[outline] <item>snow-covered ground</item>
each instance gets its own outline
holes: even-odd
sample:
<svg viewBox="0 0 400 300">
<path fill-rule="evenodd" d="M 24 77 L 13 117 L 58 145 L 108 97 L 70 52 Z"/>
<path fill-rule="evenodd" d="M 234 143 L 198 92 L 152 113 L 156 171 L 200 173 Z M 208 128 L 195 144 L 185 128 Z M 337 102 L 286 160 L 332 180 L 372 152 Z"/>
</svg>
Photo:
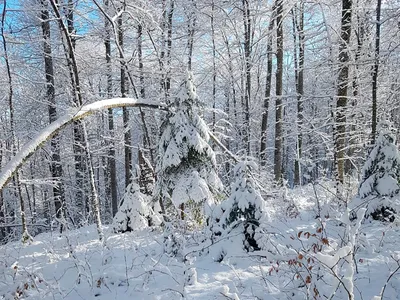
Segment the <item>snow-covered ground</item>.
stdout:
<svg viewBox="0 0 400 300">
<path fill-rule="evenodd" d="M 290 195 L 300 209 L 300 214 L 294 219 L 272 221 L 269 232 L 272 251 L 248 254 L 241 250 L 241 240 L 234 237 L 220 241 L 211 246 L 196 244 L 196 238 L 188 240 L 182 252 L 186 256 L 170 257 L 163 252 L 163 232 L 148 229 L 122 234 L 114 234 L 110 228 L 105 228 L 106 241 L 104 245 L 98 241 L 95 226 L 86 227 L 60 235 L 54 232 L 37 235 L 31 244 L 11 243 L 0 247 L 0 299 L 119 299 L 202 299 L 307 299 L 307 287 L 297 283 L 296 278 L 304 273 L 303 265 L 293 265 L 293 259 L 302 259 L 307 256 L 317 258 L 313 253 L 301 252 L 312 239 L 305 234 L 316 232 L 321 224 L 315 217 L 316 207 L 312 189 L 308 188 Z M 400 265 L 400 232 L 397 224 L 365 223 L 361 227 L 358 235 L 355 259 L 357 269 L 352 279 L 354 283 L 354 299 L 372 299 L 379 294 L 387 281 L 383 299 L 400 299 L 400 272 L 395 272 Z M 324 255 L 334 254 L 343 237 L 344 225 L 338 221 L 326 221 L 323 226 L 330 245 L 324 245 Z M 348 299 L 346 293 L 340 292 L 332 282 L 329 269 L 323 267 L 319 273 L 322 277 L 318 281 L 319 294 L 317 299 L 325 299 L 333 295 L 332 299 Z M 217 262 L 222 252 L 225 256 L 221 262 Z M 336 267 L 340 269 L 345 262 L 340 261 Z M 203 247 L 204 251 L 192 252 Z M 322 205 L 325 199 L 321 196 Z"/>
</svg>

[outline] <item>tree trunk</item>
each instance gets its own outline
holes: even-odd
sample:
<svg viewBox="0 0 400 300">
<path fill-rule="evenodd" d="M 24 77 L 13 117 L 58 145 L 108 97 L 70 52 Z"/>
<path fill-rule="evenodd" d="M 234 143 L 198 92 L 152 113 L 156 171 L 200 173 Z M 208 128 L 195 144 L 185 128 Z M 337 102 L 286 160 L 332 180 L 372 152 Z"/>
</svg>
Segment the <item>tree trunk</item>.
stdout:
<svg viewBox="0 0 400 300">
<path fill-rule="evenodd" d="M 273 63 L 272 62 L 273 53 L 272 46 L 273 38 L 272 31 L 274 26 L 275 18 L 275 6 L 273 9 L 268 29 L 269 33 L 267 43 L 267 70 L 265 90 L 263 106 L 262 118 L 261 131 L 260 154 L 261 166 L 265 166 L 267 159 L 266 153 L 267 143 L 267 134 L 268 120 L 269 104 L 271 96 L 272 74 Z"/>
<path fill-rule="evenodd" d="M 132 151 L 131 134 L 129 122 L 129 112 L 127 108 L 123 108 L 123 115 L 124 137 L 124 146 L 125 168 L 125 187 L 128 187 L 131 181 L 132 173 L 131 175 L 132 167 Z M 120 53 L 121 64 L 120 71 L 120 85 L 121 97 L 123 98 L 127 97 L 127 88 L 125 68 L 125 61 L 122 53 Z M 122 17 L 118 17 L 118 44 L 122 51 L 124 46 L 124 38 L 122 24 Z"/>
<path fill-rule="evenodd" d="M 213 67 L 212 86 L 212 101 L 213 105 L 212 120 L 212 126 L 211 128 L 213 132 L 215 132 L 216 122 L 216 77 L 217 73 L 216 68 L 216 54 L 215 33 L 215 22 L 214 18 L 215 10 L 215 5 L 214 0 L 212 0 L 211 7 L 211 15 L 210 19 L 211 27 L 212 49 L 212 63 Z M 228 104 L 228 108 L 229 110 L 229 106 Z M 228 116 L 229 118 L 229 114 L 228 112 Z"/>
<path fill-rule="evenodd" d="M 11 144 L 11 151 L 13 156 L 17 155 L 16 154 L 16 140 L 15 136 L 14 113 L 13 96 L 14 94 L 12 78 L 10 63 L 8 53 L 6 36 L 5 35 L 5 22 L 7 7 L 7 0 L 4 0 L 1 21 L 1 33 L 3 49 L 4 60 L 6 65 L 7 81 L 8 85 L 8 98 L 9 114 L 10 122 Z M 22 241 L 25 242 L 32 239 L 28 231 L 27 226 L 25 211 L 24 202 L 22 195 L 20 183 L 19 176 L 18 172 L 16 172 L 14 178 L 14 182 L 18 192 L 18 196 L 20 207 L 20 213 L 22 225 Z"/>
<path fill-rule="evenodd" d="M 243 11 L 244 33 L 244 43 L 245 65 L 245 81 L 244 106 L 245 104 L 244 111 L 245 115 L 244 122 L 244 128 L 245 132 L 243 137 L 247 152 L 247 155 L 250 155 L 250 140 L 251 136 L 250 115 L 251 88 L 251 29 L 250 8 L 248 0 L 242 0 Z"/>
<path fill-rule="evenodd" d="M 118 210 L 117 180 L 116 171 L 115 151 L 114 136 L 114 113 L 111 107 L 108 111 L 108 128 L 111 138 L 111 140 L 109 144 L 109 148 L 107 162 L 108 176 L 107 181 L 108 189 L 110 193 L 106 196 L 111 196 L 112 217 L 114 217 Z M 110 38 L 111 40 L 110 24 L 107 18 L 105 18 L 105 32 L 106 36 L 104 41 L 106 53 L 107 81 L 107 94 L 108 98 L 112 98 L 113 94 L 112 70 L 111 59 L 111 45 Z M 104 5 L 106 10 L 108 10 L 109 4 L 109 0 L 104 0 Z"/>
<path fill-rule="evenodd" d="M 275 181 L 279 183 L 282 181 L 282 131 L 283 111 L 282 102 L 283 80 L 283 17 L 283 0 L 276 0 L 277 15 L 276 19 L 277 37 L 277 59 L 276 82 L 276 98 L 275 103 L 276 113 L 275 138 L 274 165 L 274 169 Z"/>
<path fill-rule="evenodd" d="M 304 2 L 302 1 L 298 10 L 296 6 L 292 9 L 293 15 L 293 26 L 294 44 L 295 46 L 294 51 L 295 69 L 295 73 L 297 101 L 297 136 L 295 168 L 294 179 L 294 185 L 301 185 L 301 164 L 300 164 L 302 153 L 302 140 L 303 108 L 304 84 L 304 60 L 305 46 L 304 23 Z"/>
<path fill-rule="evenodd" d="M 49 18 L 49 13 L 46 2 L 42 0 L 41 2 L 42 6 L 41 16 L 42 24 L 41 22 L 43 41 L 44 64 L 46 83 L 46 98 L 48 105 L 49 123 L 54 122 L 57 118 L 57 114 L 55 94 L 54 73 L 54 69 L 51 45 L 51 34 Z M 64 187 L 62 182 L 63 172 L 61 161 L 59 142 L 59 137 L 57 135 L 51 139 L 50 143 L 52 160 L 50 166 L 50 170 L 52 178 L 55 183 L 52 188 L 53 192 L 56 217 L 59 220 L 63 220 L 65 217 L 64 213 L 65 209 L 65 196 Z M 61 225 L 59 230 L 63 230 L 63 225 Z"/>
<path fill-rule="evenodd" d="M 335 123 L 334 138 L 334 146 L 336 170 L 336 177 L 338 188 L 344 181 L 344 157 L 345 151 L 346 129 L 346 113 L 349 77 L 349 61 L 350 61 L 348 45 L 350 41 L 351 29 L 352 1 L 350 0 L 343 0 L 342 3 L 341 36 L 341 40 L 339 50 L 339 55 L 338 59 L 339 63 L 339 69 L 337 93 Z"/>
<path fill-rule="evenodd" d="M 376 29 L 375 42 L 374 65 L 372 77 L 372 119 L 371 121 L 372 125 L 372 129 L 371 144 L 375 143 L 376 136 L 377 118 L 377 104 L 378 76 L 379 66 L 380 44 L 380 38 L 381 16 L 381 0 L 377 0 L 376 13 Z"/>
<path fill-rule="evenodd" d="M 143 37 L 143 26 L 139 22 L 137 30 L 137 38 L 138 56 L 139 68 L 140 90 L 140 96 L 143 100 L 146 97 L 145 90 L 144 72 L 143 55 L 142 47 Z M 153 166 L 154 164 L 154 158 L 153 149 L 145 116 L 145 112 L 140 107 L 139 110 L 142 122 L 143 132 L 143 145 L 149 149 L 150 155 L 150 159 Z"/>
<path fill-rule="evenodd" d="M 61 18 L 61 16 L 56 4 L 55 5 L 54 0 L 50 0 L 54 11 L 59 22 L 60 29 L 64 36 L 67 46 L 65 47 L 68 64 L 71 66 L 71 79 L 75 105 L 78 106 L 82 106 L 83 104 L 82 96 L 79 82 L 79 77 L 77 64 L 75 56 L 75 40 L 73 34 L 75 30 L 73 20 L 73 0 L 68 0 L 68 9 L 67 14 L 68 18 L 67 23 L 69 28 L 66 28 Z M 103 235 L 102 233 L 98 194 L 95 183 L 95 178 L 94 171 L 89 145 L 85 124 L 83 121 L 80 123 L 82 144 L 83 151 L 87 159 L 87 165 L 91 190 L 90 195 L 94 215 L 100 240 L 103 240 Z"/>
<path fill-rule="evenodd" d="M 165 86 L 166 91 L 167 103 L 169 102 L 170 91 L 171 85 L 171 80 L 170 76 L 171 70 L 171 61 L 172 41 L 172 31 L 173 21 L 174 7 L 175 1 L 171 0 L 170 7 L 167 18 L 167 42 L 166 63 L 166 69 L 167 67 L 166 74 L 166 88 Z"/>
<path fill-rule="evenodd" d="M 192 72 L 192 59 L 193 55 L 194 35 L 196 23 L 196 15 L 195 10 L 196 8 L 196 4 L 195 0 L 191 0 L 191 7 L 188 16 L 188 39 L 187 43 L 188 51 L 188 70 Z"/>
</svg>

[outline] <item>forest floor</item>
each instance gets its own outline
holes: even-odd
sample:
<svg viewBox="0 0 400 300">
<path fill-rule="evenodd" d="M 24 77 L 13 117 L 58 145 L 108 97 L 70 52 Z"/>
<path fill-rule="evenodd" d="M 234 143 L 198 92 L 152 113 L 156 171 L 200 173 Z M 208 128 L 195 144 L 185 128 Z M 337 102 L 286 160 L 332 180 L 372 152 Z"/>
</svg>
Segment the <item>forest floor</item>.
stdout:
<svg viewBox="0 0 400 300">
<path fill-rule="evenodd" d="M 200 249 L 195 237 L 188 241 L 178 257 L 170 257 L 163 252 L 163 232 L 151 229 L 121 234 L 114 234 L 110 228 L 104 227 L 105 243 L 98 242 L 95 225 L 67 232 L 61 235 L 55 232 L 40 234 L 29 244 L 23 245 L 19 242 L 9 243 L 0 247 L 0 299 L 85 299 L 123 300 L 128 299 L 203 299 L 307 299 L 307 291 L 312 295 L 311 289 L 296 283 L 295 275 L 305 273 L 295 271 L 290 259 L 283 254 L 280 258 L 275 254 L 270 256 L 268 251 L 247 253 L 242 250 L 240 242 L 236 239 L 227 239 L 208 247 L 199 252 L 191 252 Z M 400 255 L 400 232 L 396 223 L 364 222 L 360 229 L 355 258 L 357 268 L 352 278 L 354 285 L 354 299 L 378 299 L 382 289 L 387 281 L 383 299 L 400 299 L 400 272 L 398 272 Z M 278 236 L 285 236 L 289 239 L 270 239 L 278 253 L 300 253 L 298 242 L 302 243 L 307 240 L 302 236 L 307 232 L 314 232 L 320 225 L 315 217 L 315 202 L 307 191 L 298 191 L 291 194 L 300 212 L 296 218 L 285 220 L 272 220 L 271 229 Z M 340 243 L 343 227 L 338 221 L 331 224 L 325 223 L 324 231 L 329 238 L 329 246 L 333 248 Z M 346 294 L 339 292 L 340 288 L 331 286 L 332 299 L 348 299 Z M 320 299 L 325 299 L 331 296 L 321 292 L 330 290 L 321 287 Z M 328 269 L 319 271 L 322 278 L 331 271 Z M 317 284 L 329 286 L 329 281 L 320 280 Z M 222 252 L 224 256 L 222 261 L 218 262 Z"/>
</svg>

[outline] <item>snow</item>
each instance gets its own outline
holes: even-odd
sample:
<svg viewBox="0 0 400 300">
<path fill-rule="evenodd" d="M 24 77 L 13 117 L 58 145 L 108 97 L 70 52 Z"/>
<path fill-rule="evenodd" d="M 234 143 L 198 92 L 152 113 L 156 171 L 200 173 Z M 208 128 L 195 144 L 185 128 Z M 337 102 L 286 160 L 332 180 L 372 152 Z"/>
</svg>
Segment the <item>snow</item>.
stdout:
<svg viewBox="0 0 400 300">
<path fill-rule="evenodd" d="M 6 185 L 8 181 L 17 170 L 24 162 L 27 159 L 34 153 L 34 151 L 40 147 L 55 134 L 69 124 L 74 121 L 81 119 L 86 116 L 94 113 L 100 110 L 117 107 L 128 106 L 141 106 L 165 108 L 162 104 L 146 100 L 139 100 L 132 98 L 114 98 L 112 99 L 102 100 L 89 104 L 83 106 L 79 108 L 72 108 L 64 115 L 59 118 L 54 122 L 50 124 L 39 132 L 31 141 L 21 147 L 21 150 L 9 161 L 0 174 L 0 190 Z"/>
<path fill-rule="evenodd" d="M 116 299 L 120 300 L 137 299 L 194 299 L 198 300 L 225 299 L 302 299 L 313 298 L 313 286 L 317 287 L 321 295 L 335 299 L 349 299 L 341 284 L 354 292 L 354 299 L 380 299 L 382 288 L 390 275 L 398 266 L 396 261 L 400 256 L 400 232 L 395 224 L 388 225 L 380 222 L 352 223 L 346 214 L 339 219 L 327 219 L 323 220 L 324 230 L 329 238 L 329 245 L 325 245 L 319 253 L 305 251 L 319 239 L 311 236 L 307 239 L 306 232 L 315 233 L 321 224 L 315 217 L 315 201 L 306 188 L 289 192 L 303 196 L 294 198 L 296 206 L 302 207 L 300 215 L 295 219 L 279 220 L 272 216 L 266 221 L 269 249 L 247 253 L 242 248 L 242 238 L 234 235 L 216 241 L 197 239 L 194 232 L 184 243 L 184 256 L 172 257 L 166 254 L 163 247 L 164 233 L 159 229 L 149 227 L 118 235 L 110 228 L 104 227 L 105 239 L 104 244 L 98 241 L 95 225 L 64 233 L 47 233 L 36 236 L 33 242 L 24 245 L 18 242 L 0 246 L 0 299 Z M 302 268 L 288 264 L 289 259 L 298 259 L 299 252 L 305 255 L 300 261 L 307 266 L 307 258 L 314 259 L 311 282 L 303 287 L 300 279 L 296 279 L 296 273 L 305 275 Z M 395 274 L 387 285 L 383 299 L 399 299 L 400 291 L 399 275 Z M 357 244 L 354 261 L 357 265 L 358 273 L 347 266 L 349 255 L 353 250 L 352 243 Z M 322 189 L 318 189 L 319 196 L 323 199 L 329 194 L 322 195 Z M 333 269 L 339 277 L 340 281 L 332 276 Z M 313 275 L 318 273 L 322 276 L 320 281 Z M 350 234 L 346 239 L 344 234 L 350 229 Z M 301 231 L 301 238 L 296 238 Z M 218 262 L 222 255 L 224 260 Z"/>
<path fill-rule="evenodd" d="M 210 134 L 207 126 L 197 113 L 196 106 L 198 100 L 192 74 L 188 72 L 187 77 L 182 83 L 178 92 L 170 108 L 170 112 L 161 127 L 161 137 L 158 144 L 157 179 L 154 194 L 155 198 L 162 199 L 167 209 L 173 206 L 179 211 L 181 204 L 185 204 L 185 210 L 186 218 L 191 218 L 198 223 L 204 221 L 204 213 L 209 211 L 209 207 L 216 202 L 216 196 L 224 189 L 216 171 L 216 160 L 214 152 L 209 144 Z M 203 216 L 195 216 L 200 211 Z"/>
</svg>

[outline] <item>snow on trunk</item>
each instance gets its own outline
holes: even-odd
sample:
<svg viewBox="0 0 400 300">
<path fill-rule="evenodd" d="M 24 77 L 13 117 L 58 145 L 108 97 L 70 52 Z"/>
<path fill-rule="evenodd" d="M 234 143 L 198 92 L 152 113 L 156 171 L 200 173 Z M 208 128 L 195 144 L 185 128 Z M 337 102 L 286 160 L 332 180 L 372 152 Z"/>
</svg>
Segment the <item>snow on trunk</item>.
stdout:
<svg viewBox="0 0 400 300">
<path fill-rule="evenodd" d="M 72 108 L 64 115 L 40 131 L 30 142 L 26 143 L 16 155 L 9 161 L 0 174 L 0 192 L 15 173 L 30 156 L 47 141 L 65 127 L 73 122 L 83 118 L 96 112 L 105 109 L 117 107 L 147 107 L 165 109 L 165 108 L 162 104 L 145 100 L 139 100 L 132 98 L 114 98 L 112 99 L 102 100 L 89 104 L 83 106 L 79 108 Z"/>
</svg>

